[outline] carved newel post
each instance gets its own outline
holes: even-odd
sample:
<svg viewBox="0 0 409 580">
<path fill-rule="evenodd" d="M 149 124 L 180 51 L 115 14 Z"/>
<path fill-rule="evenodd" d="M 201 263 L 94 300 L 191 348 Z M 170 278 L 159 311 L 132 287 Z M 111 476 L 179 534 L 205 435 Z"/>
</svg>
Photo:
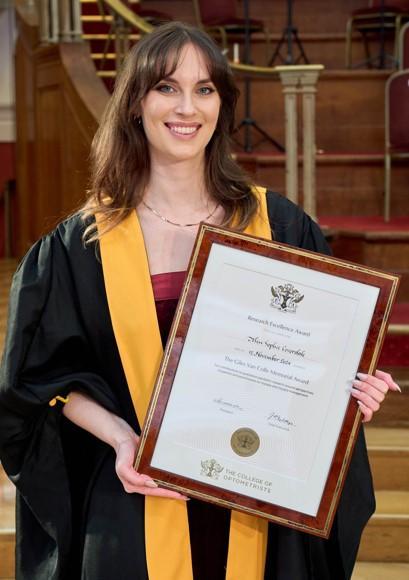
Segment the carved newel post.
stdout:
<svg viewBox="0 0 409 580">
<path fill-rule="evenodd" d="M 290 65 L 274 67 L 277 73 L 278 71 L 282 83 L 285 102 L 286 165 L 286 187 L 287 197 L 292 201 L 298 204 L 298 140 L 297 95 L 301 93 L 302 101 L 303 129 L 302 141 L 303 145 L 303 204 L 305 211 L 315 220 L 317 216 L 315 168 L 316 164 L 315 121 L 315 102 L 316 86 L 320 72 L 324 69 L 323 65 Z"/>
</svg>

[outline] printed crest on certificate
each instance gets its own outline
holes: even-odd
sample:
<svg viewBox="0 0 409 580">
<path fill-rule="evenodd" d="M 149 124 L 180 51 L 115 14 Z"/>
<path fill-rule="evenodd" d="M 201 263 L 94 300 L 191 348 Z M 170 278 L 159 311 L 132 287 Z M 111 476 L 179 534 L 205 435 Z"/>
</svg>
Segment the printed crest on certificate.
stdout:
<svg viewBox="0 0 409 580">
<path fill-rule="evenodd" d="M 233 509 L 238 509 L 311 534 L 328 538 L 362 416 L 350 394 L 351 384 L 357 372 L 372 373 L 376 367 L 399 282 L 399 276 L 309 251 L 204 224 L 200 228 L 143 429 L 135 464 L 138 471 L 149 475 L 162 486 Z"/>
</svg>

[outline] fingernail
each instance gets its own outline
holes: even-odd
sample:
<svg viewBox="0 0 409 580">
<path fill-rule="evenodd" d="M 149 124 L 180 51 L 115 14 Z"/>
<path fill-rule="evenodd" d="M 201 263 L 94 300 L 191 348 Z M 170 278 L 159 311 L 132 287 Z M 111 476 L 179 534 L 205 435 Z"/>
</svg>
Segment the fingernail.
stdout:
<svg viewBox="0 0 409 580">
<path fill-rule="evenodd" d="M 367 376 L 369 375 L 359 372 L 358 371 L 357 376 L 359 379 L 364 381 L 365 380 L 369 377 Z"/>
<path fill-rule="evenodd" d="M 398 391 L 401 393 L 402 393 L 402 391 L 400 387 L 396 382 L 395 384 L 396 386 Z"/>
<path fill-rule="evenodd" d="M 358 400 L 357 403 L 361 409 L 363 409 L 363 405 L 364 406 L 362 402 Z"/>
<path fill-rule="evenodd" d="M 152 480 L 147 480 L 144 485 L 147 487 L 153 488 L 157 488 L 159 486 Z"/>
<path fill-rule="evenodd" d="M 354 394 L 361 394 L 361 391 L 357 389 L 353 388 L 351 388 L 351 393 Z"/>
<path fill-rule="evenodd" d="M 352 382 L 353 385 L 358 386 L 360 385 L 360 381 L 356 379 L 355 378 Z"/>
</svg>

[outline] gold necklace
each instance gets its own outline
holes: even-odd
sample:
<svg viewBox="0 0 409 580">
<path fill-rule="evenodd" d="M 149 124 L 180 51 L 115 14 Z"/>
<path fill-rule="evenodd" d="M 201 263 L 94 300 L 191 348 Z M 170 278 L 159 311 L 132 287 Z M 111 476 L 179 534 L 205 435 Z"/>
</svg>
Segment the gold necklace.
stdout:
<svg viewBox="0 0 409 580">
<path fill-rule="evenodd" d="M 219 206 L 219 204 L 216 205 L 212 212 L 203 219 L 198 222 L 194 223 L 181 224 L 170 220 L 165 217 L 159 212 L 150 206 L 143 200 L 142 201 L 143 205 L 156 216 L 165 222 L 178 227 L 191 227 L 199 225 L 202 221 L 206 221 L 214 215 Z"/>
</svg>

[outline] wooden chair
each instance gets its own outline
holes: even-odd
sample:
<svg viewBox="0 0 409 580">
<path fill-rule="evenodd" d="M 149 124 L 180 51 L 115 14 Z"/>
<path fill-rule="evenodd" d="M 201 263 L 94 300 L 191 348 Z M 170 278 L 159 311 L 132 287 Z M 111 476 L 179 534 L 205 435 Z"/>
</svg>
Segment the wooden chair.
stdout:
<svg viewBox="0 0 409 580">
<path fill-rule="evenodd" d="M 194 10 L 197 26 L 205 30 L 210 34 L 220 39 L 223 48 L 227 53 L 229 35 L 235 35 L 244 36 L 246 23 L 244 18 L 237 16 L 237 0 L 193 0 Z M 265 37 L 267 55 L 269 55 L 269 32 L 262 20 L 250 18 L 249 23 L 250 34 L 258 32 L 263 32 Z"/>
<path fill-rule="evenodd" d="M 384 215 L 385 221 L 389 221 L 390 217 L 391 185 L 391 162 L 393 158 L 405 158 L 409 159 L 409 69 L 398 71 L 391 75 L 386 82 L 385 91 L 385 155 L 384 159 L 385 175 L 385 180 Z"/>
<path fill-rule="evenodd" d="M 401 28 L 399 38 L 399 69 L 409 69 L 409 21 Z"/>
<path fill-rule="evenodd" d="M 372 69 L 372 63 L 374 59 L 371 57 L 369 43 L 367 35 L 373 33 L 380 35 L 382 30 L 387 34 L 394 32 L 394 47 L 393 58 L 395 63 L 398 63 L 399 40 L 399 32 L 403 23 L 409 20 L 409 0 L 391 0 L 391 2 L 383 2 L 380 0 L 370 0 L 367 6 L 353 11 L 348 20 L 346 30 L 346 67 L 351 69 L 352 63 L 352 34 L 356 30 L 361 33 L 364 43 L 366 60 L 362 62 Z"/>
</svg>

